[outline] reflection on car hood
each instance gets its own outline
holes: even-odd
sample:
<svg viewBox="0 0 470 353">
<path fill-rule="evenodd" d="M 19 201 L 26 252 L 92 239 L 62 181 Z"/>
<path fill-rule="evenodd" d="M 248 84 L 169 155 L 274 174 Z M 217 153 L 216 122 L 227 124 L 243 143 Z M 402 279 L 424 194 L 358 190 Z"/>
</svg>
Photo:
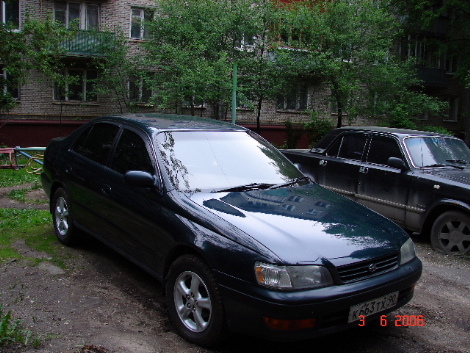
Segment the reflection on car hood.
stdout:
<svg viewBox="0 0 470 353">
<path fill-rule="evenodd" d="M 315 184 L 301 187 L 288 187 L 276 189 L 212 194 L 198 193 L 192 195 L 191 199 L 227 221 L 265 246 L 286 263 L 320 263 L 325 260 L 348 257 L 357 261 L 399 251 L 401 245 L 407 239 L 407 235 L 395 224 L 374 212 L 344 197 L 323 188 Z"/>
</svg>

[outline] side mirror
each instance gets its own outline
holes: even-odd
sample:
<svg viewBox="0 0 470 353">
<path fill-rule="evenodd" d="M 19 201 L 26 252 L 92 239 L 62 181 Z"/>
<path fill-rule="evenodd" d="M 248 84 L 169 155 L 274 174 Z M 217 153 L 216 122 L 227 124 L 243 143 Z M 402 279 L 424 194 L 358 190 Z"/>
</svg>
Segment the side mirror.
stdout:
<svg viewBox="0 0 470 353">
<path fill-rule="evenodd" d="M 299 163 L 294 163 L 294 166 L 300 171 L 302 171 L 302 165 Z"/>
<path fill-rule="evenodd" d="M 388 166 L 404 171 L 404 170 L 408 169 L 403 159 L 395 157 L 390 157 L 387 162 Z"/>
<path fill-rule="evenodd" d="M 125 173 L 124 178 L 125 183 L 131 186 L 140 187 L 155 187 L 156 185 L 155 177 L 151 174 L 147 172 L 143 171 L 129 171 Z"/>
</svg>

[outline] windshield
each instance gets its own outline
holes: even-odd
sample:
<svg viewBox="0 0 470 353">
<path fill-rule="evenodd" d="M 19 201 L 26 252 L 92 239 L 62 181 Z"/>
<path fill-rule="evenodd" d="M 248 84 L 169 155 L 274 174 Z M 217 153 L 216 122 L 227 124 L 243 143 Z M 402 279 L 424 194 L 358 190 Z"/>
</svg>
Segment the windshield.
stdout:
<svg viewBox="0 0 470 353">
<path fill-rule="evenodd" d="M 448 165 L 459 165 L 461 166 L 470 164 L 470 151 L 463 141 L 455 138 L 437 137 L 412 137 L 405 140 L 406 145 L 413 163 L 417 167 L 445 166 Z"/>
<path fill-rule="evenodd" d="M 161 154 L 167 174 L 174 187 L 179 190 L 188 192 L 221 190 L 239 187 L 245 185 L 269 186 L 285 183 L 303 176 L 298 169 L 279 152 L 263 141 L 255 138 L 246 132 L 194 131 L 178 131 L 176 132 L 163 132 L 156 135 L 157 144 Z"/>
</svg>

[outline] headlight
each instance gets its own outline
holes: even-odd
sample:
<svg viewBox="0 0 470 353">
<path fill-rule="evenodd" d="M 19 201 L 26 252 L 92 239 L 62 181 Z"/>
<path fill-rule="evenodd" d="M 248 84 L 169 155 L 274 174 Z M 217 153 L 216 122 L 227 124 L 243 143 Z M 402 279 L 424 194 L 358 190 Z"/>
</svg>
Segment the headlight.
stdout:
<svg viewBox="0 0 470 353">
<path fill-rule="evenodd" d="M 406 263 L 410 261 L 416 257 L 415 248 L 413 241 L 410 238 L 403 244 L 400 250 L 400 263 L 401 265 Z"/>
<path fill-rule="evenodd" d="M 292 289 L 310 289 L 328 286 L 333 284 L 332 278 L 328 269 L 322 266 L 311 265 L 301 266 L 280 266 L 266 263 L 256 262 L 255 269 L 256 278 L 259 284 L 268 287 L 287 290 Z"/>
</svg>

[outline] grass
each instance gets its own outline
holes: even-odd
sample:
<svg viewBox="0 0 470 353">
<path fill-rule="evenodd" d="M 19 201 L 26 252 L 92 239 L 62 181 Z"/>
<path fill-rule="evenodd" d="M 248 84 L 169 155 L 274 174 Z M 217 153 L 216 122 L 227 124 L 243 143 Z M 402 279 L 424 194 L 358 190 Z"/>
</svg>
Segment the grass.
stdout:
<svg viewBox="0 0 470 353">
<path fill-rule="evenodd" d="M 41 343 L 41 339 L 35 336 L 33 332 L 25 329 L 22 324 L 21 320 L 14 320 L 11 311 L 5 313 L 0 305 L 0 347 L 14 344 L 15 345 L 20 344 L 26 346 L 32 345 L 33 347 L 38 348 Z"/>
<path fill-rule="evenodd" d="M 23 261 L 31 266 L 35 266 L 44 261 L 48 261 L 65 269 L 65 259 L 61 251 L 62 247 L 57 241 L 53 231 L 51 214 L 47 211 L 30 208 L 20 209 L 0 208 L 0 265 L 7 261 Z M 0 303 L 0 347 L 12 347 L 16 348 L 26 346 L 39 347 L 43 340 L 32 332 L 25 329 L 22 324 L 21 320 L 15 320 L 11 311 L 5 312 Z M 21 202 L 38 203 L 27 198 L 27 191 L 41 188 L 38 175 L 30 174 L 23 169 L 17 171 L 9 169 L 0 169 L 0 187 L 24 186 L 26 184 L 32 184 L 28 187 L 14 190 L 7 196 Z M 14 245 L 20 241 L 25 243 L 29 247 L 48 255 L 37 258 L 32 255 L 21 254 Z"/>
</svg>

